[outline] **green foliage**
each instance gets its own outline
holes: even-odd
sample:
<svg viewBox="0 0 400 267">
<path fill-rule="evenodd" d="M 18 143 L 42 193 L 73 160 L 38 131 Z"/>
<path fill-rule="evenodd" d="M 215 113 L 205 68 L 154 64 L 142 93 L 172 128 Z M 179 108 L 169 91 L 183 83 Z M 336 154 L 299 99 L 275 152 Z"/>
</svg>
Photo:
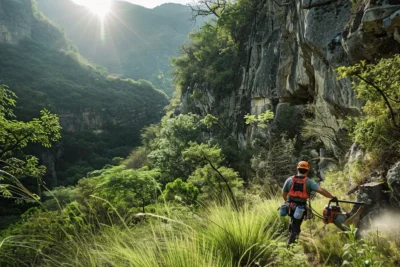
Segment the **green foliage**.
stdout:
<svg viewBox="0 0 400 267">
<path fill-rule="evenodd" d="M 16 106 L 15 94 L 8 90 L 8 86 L 0 85 L 0 160 L 1 166 L 0 170 L 6 171 L 0 175 L 0 181 L 6 180 L 6 183 L 0 186 L 0 192 L 3 196 L 24 199 L 27 197 L 27 192 L 18 187 L 25 178 L 33 178 L 37 180 L 36 187 L 39 197 L 41 196 L 41 184 L 40 180 L 45 172 L 45 167 L 40 165 L 37 158 L 25 154 L 23 150 L 30 144 L 38 144 L 44 147 L 49 147 L 61 138 L 60 132 L 61 128 L 59 122 L 58 117 L 47 110 L 40 111 L 40 118 L 35 118 L 27 122 L 17 120 L 13 110 Z"/>
<path fill-rule="evenodd" d="M 71 203 L 79 199 L 78 192 L 75 187 L 57 187 L 50 191 L 47 191 L 43 193 L 43 206 L 48 210 L 53 211 L 58 210 L 70 203 Z"/>
<path fill-rule="evenodd" d="M 0 244 L 0 266 L 22 266 L 34 263 L 41 266 L 57 266 L 60 262 L 64 264 L 82 266 L 122 266 L 126 265 L 137 266 L 197 266 L 201 267 L 218 266 L 243 266 L 258 262 L 265 265 L 273 262 L 277 253 L 277 241 L 281 240 L 277 231 L 282 228 L 285 222 L 276 211 L 277 201 L 269 201 L 265 203 L 259 202 L 252 206 L 243 207 L 240 211 L 234 212 L 229 204 L 225 206 L 212 206 L 208 209 L 205 220 L 202 216 L 194 220 L 187 216 L 182 217 L 172 212 L 169 218 L 156 214 L 149 224 L 129 226 L 129 221 L 120 219 L 118 224 L 107 226 L 96 223 L 98 218 L 82 216 L 82 210 L 77 203 L 72 203 L 61 211 L 51 212 L 36 209 L 27 214 L 25 223 L 18 225 L 3 233 Z"/>
<path fill-rule="evenodd" d="M 31 209 L 27 213 L 23 215 L 23 223 L 16 224 L 1 233 L 3 240 L 0 244 L 1 266 L 24 266 L 40 262 L 44 265 L 50 266 L 54 266 L 51 261 L 50 255 L 59 254 L 54 248 L 57 247 L 61 248 L 63 243 L 73 247 L 75 245 L 71 241 L 78 238 L 77 234 L 83 235 L 93 230 L 94 225 L 86 221 L 79 208 L 78 204 L 75 202 L 66 206 L 63 210 L 55 211 L 48 211 L 38 208 Z"/>
<path fill-rule="evenodd" d="M 79 181 L 78 185 L 78 189 L 82 197 L 82 205 L 86 200 L 99 214 L 104 208 L 104 200 L 105 200 L 112 204 L 115 208 L 121 212 L 125 212 L 130 209 L 136 207 L 140 207 L 143 212 L 145 212 L 145 206 L 155 202 L 159 193 L 160 187 L 157 181 L 159 181 L 160 173 L 157 169 L 149 170 L 145 168 L 137 170 L 128 169 L 124 166 L 116 166 L 118 167 L 104 168 L 103 170 L 95 171 L 89 174 L 89 178 L 86 178 Z M 104 209 L 108 211 L 107 204 Z"/>
<path fill-rule="evenodd" d="M 173 182 L 167 184 L 165 190 L 164 190 L 162 195 L 163 199 L 167 200 L 168 201 L 175 201 L 184 203 L 188 205 L 191 205 L 196 204 L 197 199 L 199 194 L 199 189 L 190 182 L 183 182 L 182 179 L 178 178 Z"/>
<path fill-rule="evenodd" d="M 342 171 L 332 171 L 325 174 L 325 178 L 322 184 L 323 188 L 330 192 L 331 194 L 335 196 L 339 199 L 344 200 L 348 197 L 346 194 L 349 190 L 350 184 L 348 180 L 348 175 L 346 172 Z"/>
<path fill-rule="evenodd" d="M 277 201 L 271 200 L 264 203 L 256 203 L 253 207 L 246 205 L 237 212 L 232 211 L 229 206 L 211 206 L 208 211 L 208 220 L 211 222 L 204 232 L 209 241 L 219 252 L 223 259 L 231 259 L 233 266 L 246 266 L 259 265 L 264 266 L 269 263 L 273 262 L 278 242 L 275 241 L 281 241 L 279 232 L 284 228 L 285 221 L 276 211 L 275 206 L 279 206 Z"/>
<path fill-rule="evenodd" d="M 267 128 L 268 124 L 267 124 L 270 120 L 274 119 L 274 114 L 272 111 L 268 110 L 263 113 L 262 113 L 257 116 L 248 114 L 244 116 L 245 122 L 246 124 L 251 125 L 255 125 L 263 129 Z"/>
<path fill-rule="evenodd" d="M 263 10 L 263 3 L 259 1 L 255 0 L 238 0 L 230 3 L 224 13 L 220 18 L 218 22 L 218 26 L 222 27 L 228 31 L 237 44 L 243 45 L 247 41 L 246 38 L 248 38 L 248 33 L 251 29 L 254 17 L 258 14 L 263 14 L 263 12 L 269 12 Z"/>
<path fill-rule="evenodd" d="M 221 165 L 224 159 L 221 153 L 221 149 L 217 146 L 211 146 L 208 144 L 201 144 L 190 142 L 190 147 L 185 150 L 183 154 L 185 160 L 192 163 L 196 167 L 193 173 L 190 175 L 188 180 L 198 186 L 203 194 L 200 197 L 204 200 L 217 200 L 222 203 L 228 196 L 235 204 L 235 198 L 241 194 L 240 189 L 243 185 L 243 181 L 239 176 L 237 172 L 230 168 Z"/>
<path fill-rule="evenodd" d="M 210 128 L 214 125 L 219 123 L 219 122 L 218 118 L 210 114 L 207 114 L 203 120 L 202 119 L 202 123 L 208 128 Z"/>
<path fill-rule="evenodd" d="M 277 251 L 278 254 L 274 263 L 274 266 L 287 267 L 305 267 L 310 266 L 309 261 L 302 246 L 298 244 L 296 244 L 292 245 L 289 249 L 286 247 L 286 243 L 282 242 L 279 242 L 277 248 L 278 246 Z"/>
<path fill-rule="evenodd" d="M 10 89 L 19 97 L 16 113 L 21 120 L 27 121 L 40 116 L 39 111 L 45 109 L 59 115 L 61 123 L 64 127 L 61 145 L 63 153 L 56 163 L 58 182 L 50 177 L 44 177 L 48 186 L 67 185 L 74 184 L 89 171 L 101 168 L 117 156 L 126 157 L 133 147 L 140 144 L 140 129 L 147 124 L 156 122 L 161 118 L 164 105 L 168 104 L 165 94 L 157 90 L 149 82 L 128 80 L 108 76 L 108 72 L 88 63 L 79 55 L 70 48 L 63 46 L 61 51 L 51 40 L 40 40 L 35 34 L 32 39 L 25 39 L 18 45 L 0 44 L 0 80 L 11 85 Z M 43 154 L 43 149 L 35 149 L 35 155 Z M 34 25 L 38 27 L 44 22 L 38 22 Z"/>
<path fill-rule="evenodd" d="M 178 177 L 180 177 L 186 180 L 189 174 L 192 172 L 193 168 L 190 163 L 184 160 L 182 153 L 186 148 L 190 141 L 201 141 L 201 129 L 202 125 L 199 116 L 192 114 L 183 114 L 176 117 L 170 118 L 165 117 L 161 123 L 161 129 L 159 133 L 155 134 L 148 131 L 152 130 L 148 128 L 146 135 L 151 136 L 157 135 L 157 138 L 152 141 L 143 141 L 150 146 L 152 150 L 148 157 L 149 157 L 152 166 L 162 170 L 162 177 L 160 182 L 165 185 Z"/>
<path fill-rule="evenodd" d="M 147 156 L 149 152 L 146 148 L 147 147 L 142 146 L 135 149 L 128 157 L 128 158 L 123 161 L 123 165 L 127 166 L 127 168 L 134 169 L 138 169 L 148 164 L 148 161 Z"/>
<path fill-rule="evenodd" d="M 179 87 L 184 88 L 182 93 L 186 93 L 186 88 L 197 83 L 199 84 L 208 83 L 210 87 L 220 92 L 220 96 L 232 90 L 237 79 L 236 72 L 236 67 L 238 63 L 237 47 L 228 33 L 219 27 L 215 27 L 210 24 L 206 24 L 202 29 L 190 35 L 191 43 L 184 45 L 181 49 L 183 56 L 171 60 L 175 68 L 174 74 L 176 83 Z"/>
<path fill-rule="evenodd" d="M 398 88 L 400 84 L 400 56 L 396 55 L 395 57 L 382 59 L 376 64 L 367 64 L 363 61 L 353 66 L 345 67 L 341 67 L 337 70 L 340 79 L 347 78 L 354 78 L 353 86 L 359 98 L 365 101 L 363 108 L 363 116 L 349 119 L 348 124 L 353 141 L 360 143 L 364 147 L 371 151 L 379 153 L 387 153 L 400 152 L 399 133 L 398 129 L 400 126 L 400 96 Z"/>
<path fill-rule="evenodd" d="M 367 244 L 362 241 L 357 239 L 356 236 L 357 229 L 353 226 L 350 226 L 351 230 L 348 233 L 349 243 L 345 244 L 344 249 L 343 247 L 344 252 L 342 256 L 344 260 L 342 266 L 362 267 L 367 266 L 386 266 L 384 258 L 380 256 L 378 251 L 376 247 L 369 244 Z"/>
</svg>

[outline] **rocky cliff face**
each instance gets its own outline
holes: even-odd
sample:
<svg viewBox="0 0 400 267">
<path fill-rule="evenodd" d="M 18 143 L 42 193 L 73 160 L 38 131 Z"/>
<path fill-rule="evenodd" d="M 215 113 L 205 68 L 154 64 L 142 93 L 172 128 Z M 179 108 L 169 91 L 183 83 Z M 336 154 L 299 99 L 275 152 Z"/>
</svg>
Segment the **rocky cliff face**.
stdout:
<svg viewBox="0 0 400 267">
<path fill-rule="evenodd" d="M 31 28 L 33 18 L 32 13 L 32 6 L 30 1 L 20 0 L 0 0 L 0 43 L 5 43 L 16 44 L 22 39 L 26 37 L 30 37 L 32 29 Z"/>
<path fill-rule="evenodd" d="M 244 126 L 243 115 L 247 113 L 259 114 L 267 110 L 274 110 L 276 117 L 275 122 L 280 121 L 280 116 L 287 116 L 288 112 L 293 113 L 286 127 L 295 127 L 297 121 L 308 104 L 314 104 L 316 116 L 323 117 L 329 127 L 339 130 L 341 126 L 338 120 L 348 115 L 358 114 L 362 103 L 357 100 L 349 80 L 338 81 L 334 70 L 338 67 L 364 60 L 375 60 L 399 51 L 398 35 L 399 18 L 397 12 L 400 8 L 397 0 L 366 1 L 352 7 L 351 1 L 335 0 L 276 1 L 264 0 L 259 1 L 252 28 L 244 51 L 247 59 L 242 68 L 242 83 L 219 103 L 215 101 L 213 88 L 203 88 L 207 93 L 201 103 L 210 109 L 214 106 L 224 107 L 222 116 L 229 117 L 235 126 L 236 133 L 244 146 L 252 137 L 255 129 Z M 327 147 L 335 151 L 335 144 L 325 142 Z M 183 96 L 183 105 L 188 97 L 187 94 Z"/>
</svg>

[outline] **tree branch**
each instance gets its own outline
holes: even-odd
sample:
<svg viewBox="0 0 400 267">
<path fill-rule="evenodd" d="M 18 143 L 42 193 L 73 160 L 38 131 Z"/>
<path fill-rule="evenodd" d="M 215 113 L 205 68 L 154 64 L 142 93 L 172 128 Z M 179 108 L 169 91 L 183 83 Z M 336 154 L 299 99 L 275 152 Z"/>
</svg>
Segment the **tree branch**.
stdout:
<svg viewBox="0 0 400 267">
<path fill-rule="evenodd" d="M 211 12 L 217 17 L 219 18 L 220 16 L 215 12 L 215 8 L 213 9 L 209 6 L 207 2 L 205 2 L 205 4 L 210 11 Z"/>
<path fill-rule="evenodd" d="M 378 91 L 381 96 L 383 97 L 387 107 L 388 107 L 391 115 L 391 119 L 394 125 L 394 127 L 399 128 L 400 128 L 396 121 L 395 114 L 393 109 L 389 101 L 389 100 L 385 94 L 382 89 L 381 89 L 372 82 L 364 78 L 360 75 L 359 74 L 355 74 L 355 76 L 366 83 L 371 86 Z"/>
<path fill-rule="evenodd" d="M 6 130 L 10 135 L 11 133 L 16 140 L 16 142 L 11 148 L 7 148 L 7 150 L 5 145 L 5 150 L 1 152 L 0 157 L 1 158 L 8 152 L 12 151 L 17 148 L 19 144 L 31 135 L 31 133 L 28 134 L 24 136 L 20 139 L 17 138 L 14 132 L 10 131 L 7 128 Z"/>
<path fill-rule="evenodd" d="M 214 171 L 217 172 L 218 175 L 221 179 L 226 185 L 228 189 L 233 203 L 236 211 L 240 210 L 238 208 L 238 206 L 236 200 L 236 199 L 232 190 L 231 185 L 230 187 L 229 183 L 219 170 L 214 166 L 210 160 L 205 157 L 204 158 L 209 164 Z"/>
</svg>

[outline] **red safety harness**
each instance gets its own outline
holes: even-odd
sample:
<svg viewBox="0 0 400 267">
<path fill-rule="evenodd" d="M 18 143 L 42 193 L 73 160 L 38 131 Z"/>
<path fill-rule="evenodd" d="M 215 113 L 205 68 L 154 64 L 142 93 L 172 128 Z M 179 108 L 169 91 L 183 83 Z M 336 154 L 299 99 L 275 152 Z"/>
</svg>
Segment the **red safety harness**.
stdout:
<svg viewBox="0 0 400 267">
<path fill-rule="evenodd" d="M 292 181 L 292 184 L 288 194 L 289 198 L 290 197 L 305 199 L 305 200 L 309 198 L 309 196 L 306 189 L 306 183 L 308 179 L 308 177 L 300 178 L 295 177 L 297 176 L 293 176 L 291 177 Z"/>
</svg>

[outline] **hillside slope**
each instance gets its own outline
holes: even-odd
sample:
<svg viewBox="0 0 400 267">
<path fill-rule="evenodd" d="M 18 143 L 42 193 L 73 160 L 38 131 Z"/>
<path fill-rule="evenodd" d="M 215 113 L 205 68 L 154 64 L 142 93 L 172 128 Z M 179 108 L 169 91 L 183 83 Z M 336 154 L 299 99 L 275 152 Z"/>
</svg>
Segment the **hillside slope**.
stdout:
<svg viewBox="0 0 400 267">
<path fill-rule="evenodd" d="M 140 131 L 143 126 L 159 120 L 167 103 L 165 94 L 157 90 L 147 81 L 124 80 L 110 76 L 105 69 L 87 63 L 74 49 L 61 31 L 33 8 L 31 0 L 20 0 L 16 1 L 0 0 L 0 12 L 7 15 L 0 23 L 1 29 L 10 29 L 9 39 L 0 40 L 0 83 L 9 85 L 19 98 L 17 115 L 21 119 L 28 119 L 36 116 L 39 110 L 46 108 L 57 114 L 63 127 L 63 143 L 51 151 L 44 151 L 33 148 L 46 164 L 50 172 L 46 180 L 48 186 L 73 183 L 91 170 L 99 168 L 110 162 L 113 157 L 125 157 L 134 146 L 139 144 Z M 11 30 L 10 25 L 21 25 Z"/>
<path fill-rule="evenodd" d="M 106 67 L 110 72 L 125 77 L 150 80 L 156 87 L 164 90 L 170 96 L 174 90 L 171 85 L 170 66 L 169 58 L 177 55 L 179 46 L 184 43 L 190 31 L 202 24 L 204 20 L 195 23 L 191 21 L 191 13 L 188 7 L 177 4 L 164 4 L 153 9 L 149 9 L 126 2 L 115 2 L 112 7 L 112 11 L 104 20 L 104 24 L 99 18 L 84 7 L 76 4 L 69 0 L 38 0 L 38 6 L 45 15 L 63 27 L 72 40 L 77 46 L 80 53 L 94 62 Z"/>
</svg>

